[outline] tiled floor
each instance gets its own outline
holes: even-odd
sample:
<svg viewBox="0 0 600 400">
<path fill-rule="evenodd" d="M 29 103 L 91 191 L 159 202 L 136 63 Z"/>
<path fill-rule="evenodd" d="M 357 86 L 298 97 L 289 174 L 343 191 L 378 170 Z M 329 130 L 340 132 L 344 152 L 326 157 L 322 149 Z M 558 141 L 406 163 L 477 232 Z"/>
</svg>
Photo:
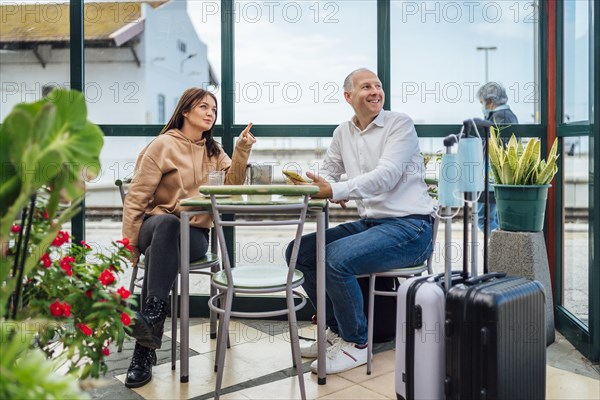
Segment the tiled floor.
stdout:
<svg viewBox="0 0 600 400">
<path fill-rule="evenodd" d="M 227 353 L 222 399 L 300 399 L 297 378 L 291 368 L 291 353 L 286 322 L 245 320 L 232 323 L 230 334 L 231 348 Z M 186 384 L 179 383 L 179 361 L 174 371 L 170 367 L 170 340 L 166 339 L 159 353 L 159 365 L 153 369 L 153 380 L 146 386 L 133 390 L 126 389 L 122 384 L 131 353 L 132 343 L 128 343 L 122 353 L 116 353 L 109 359 L 111 372 L 119 382 L 114 380 L 105 386 L 90 392 L 94 398 L 144 399 L 175 399 L 184 398 L 209 399 L 213 397 L 215 375 L 213 368 L 215 341 L 209 338 L 208 326 L 204 319 L 197 319 L 191 328 L 190 337 L 191 356 L 190 361 L 190 381 Z M 393 343 L 377 344 L 372 375 L 366 375 L 366 367 L 362 367 L 336 375 L 328 376 L 326 385 L 317 385 L 316 375 L 309 373 L 310 360 L 305 360 L 304 366 L 307 399 L 395 399 L 394 368 L 395 353 Z M 547 399 L 600 399 L 600 375 L 595 367 L 590 365 L 561 335 L 557 334 L 557 342 L 548 348 L 547 381 Z M 304 321 L 301 326 L 301 336 L 315 337 L 315 327 Z"/>
</svg>

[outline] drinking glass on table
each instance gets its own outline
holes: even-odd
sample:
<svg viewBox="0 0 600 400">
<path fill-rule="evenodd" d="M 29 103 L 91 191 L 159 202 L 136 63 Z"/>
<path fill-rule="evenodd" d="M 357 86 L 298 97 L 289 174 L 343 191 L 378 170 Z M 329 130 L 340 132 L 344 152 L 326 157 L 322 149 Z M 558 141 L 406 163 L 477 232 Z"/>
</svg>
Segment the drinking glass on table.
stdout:
<svg viewBox="0 0 600 400">
<path fill-rule="evenodd" d="M 273 165 L 252 163 L 253 164 L 248 164 L 248 182 L 252 185 L 267 185 L 272 184 L 273 169 L 272 166 Z"/>
<path fill-rule="evenodd" d="M 215 186 L 220 185 L 224 185 L 225 173 L 225 171 L 210 171 L 208 175 L 208 185 Z"/>
</svg>

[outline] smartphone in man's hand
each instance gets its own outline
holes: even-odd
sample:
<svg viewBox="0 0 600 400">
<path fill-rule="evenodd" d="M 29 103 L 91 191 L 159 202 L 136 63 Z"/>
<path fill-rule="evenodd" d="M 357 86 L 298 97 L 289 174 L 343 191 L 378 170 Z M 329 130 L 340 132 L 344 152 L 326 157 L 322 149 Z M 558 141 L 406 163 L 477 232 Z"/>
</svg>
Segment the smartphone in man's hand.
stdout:
<svg viewBox="0 0 600 400">
<path fill-rule="evenodd" d="M 294 171 L 288 170 L 283 170 L 282 172 L 286 177 L 294 182 L 305 183 L 309 183 L 306 179 Z"/>
</svg>

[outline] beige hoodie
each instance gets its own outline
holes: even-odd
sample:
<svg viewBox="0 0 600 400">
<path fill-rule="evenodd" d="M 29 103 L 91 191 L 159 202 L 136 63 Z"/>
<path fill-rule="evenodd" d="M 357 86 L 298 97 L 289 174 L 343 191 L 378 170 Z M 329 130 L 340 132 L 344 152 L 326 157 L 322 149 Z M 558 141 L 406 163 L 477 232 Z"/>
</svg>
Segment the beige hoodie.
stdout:
<svg viewBox="0 0 600 400">
<path fill-rule="evenodd" d="M 129 238 L 131 245 L 137 248 L 140 229 L 145 215 L 173 214 L 179 217 L 181 211 L 180 200 L 199 195 L 198 187 L 208 181 L 208 172 L 213 171 L 226 171 L 225 184 L 243 184 L 246 176 L 246 168 L 251 150 L 251 146 L 238 139 L 232 159 L 222 150 L 219 155 L 209 158 L 205 145 L 205 140 L 192 141 L 185 137 L 180 130 L 174 129 L 160 135 L 147 145 L 139 154 L 131 184 L 124 204 L 123 227 L 123 236 Z M 193 216 L 190 222 L 191 226 L 208 228 L 212 227 L 212 217 L 208 215 Z"/>
</svg>

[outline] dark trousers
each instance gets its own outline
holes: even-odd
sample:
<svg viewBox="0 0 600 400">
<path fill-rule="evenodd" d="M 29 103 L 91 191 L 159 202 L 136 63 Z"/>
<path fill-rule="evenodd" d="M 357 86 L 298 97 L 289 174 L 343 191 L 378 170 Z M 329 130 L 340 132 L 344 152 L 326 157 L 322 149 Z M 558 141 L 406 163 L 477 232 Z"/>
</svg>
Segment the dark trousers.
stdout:
<svg viewBox="0 0 600 400">
<path fill-rule="evenodd" d="M 180 259 L 180 220 L 177 216 L 169 214 L 148 216 L 144 221 L 140 230 L 139 241 L 139 249 L 144 256 L 145 272 L 142 290 L 142 298 L 145 299 L 149 296 L 155 296 L 162 300 L 167 301 L 171 289 L 179 271 Z M 209 244 L 209 229 L 190 227 L 190 260 L 197 260 L 206 254 Z"/>
</svg>

